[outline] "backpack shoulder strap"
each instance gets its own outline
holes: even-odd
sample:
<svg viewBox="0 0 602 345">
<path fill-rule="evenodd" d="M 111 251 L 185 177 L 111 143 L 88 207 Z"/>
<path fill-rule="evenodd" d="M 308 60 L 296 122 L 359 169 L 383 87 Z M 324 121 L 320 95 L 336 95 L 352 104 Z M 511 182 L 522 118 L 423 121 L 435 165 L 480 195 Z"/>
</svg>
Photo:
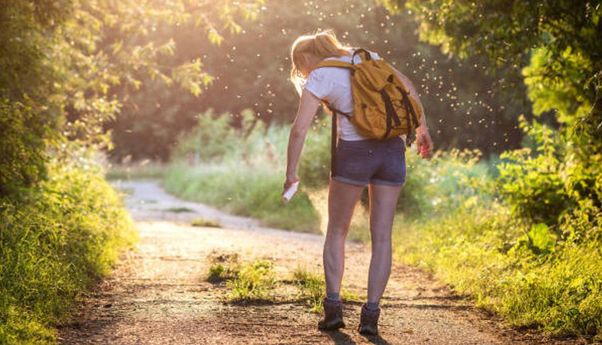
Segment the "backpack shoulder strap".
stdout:
<svg viewBox="0 0 602 345">
<path fill-rule="evenodd" d="M 354 60 L 356 55 L 360 55 L 362 62 L 372 60 L 372 58 L 370 52 L 363 48 L 358 48 L 354 50 L 352 57 L 352 63 Z"/>
</svg>

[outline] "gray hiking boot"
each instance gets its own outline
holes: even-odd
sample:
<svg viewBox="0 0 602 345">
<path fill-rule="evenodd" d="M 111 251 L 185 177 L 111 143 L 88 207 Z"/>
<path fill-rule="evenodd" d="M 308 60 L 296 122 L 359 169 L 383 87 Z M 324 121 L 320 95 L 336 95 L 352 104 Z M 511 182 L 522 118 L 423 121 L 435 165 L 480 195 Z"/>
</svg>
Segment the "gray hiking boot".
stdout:
<svg viewBox="0 0 602 345">
<path fill-rule="evenodd" d="M 324 317 L 318 324 L 318 330 L 335 330 L 346 326 L 343 321 L 342 310 L 342 301 L 335 301 L 324 298 L 322 302 L 324 309 Z"/>
<path fill-rule="evenodd" d="M 376 310 L 371 310 L 367 308 L 366 304 L 364 304 L 361 311 L 360 322 L 358 329 L 359 333 L 363 335 L 378 335 L 378 322 L 380 314 L 380 307 Z"/>
</svg>

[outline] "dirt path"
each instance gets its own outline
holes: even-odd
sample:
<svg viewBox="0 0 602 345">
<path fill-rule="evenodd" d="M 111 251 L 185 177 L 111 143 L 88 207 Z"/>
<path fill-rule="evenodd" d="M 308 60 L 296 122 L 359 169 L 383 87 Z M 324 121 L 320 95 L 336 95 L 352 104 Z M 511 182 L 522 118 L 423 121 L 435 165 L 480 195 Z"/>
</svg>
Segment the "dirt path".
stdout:
<svg viewBox="0 0 602 345">
<path fill-rule="evenodd" d="M 206 206 L 179 200 L 167 194 L 154 181 L 134 181 L 115 184 L 129 193 L 126 203 L 139 228 L 141 240 L 136 251 L 127 254 L 110 277 L 82 301 L 82 305 L 71 322 L 61 328 L 59 336 L 61 344 L 366 344 L 549 344 L 558 342 L 535 335 L 523 334 L 503 328 L 499 322 L 472 308 L 469 302 L 457 296 L 425 274 L 411 268 L 396 264 L 384 297 L 380 338 L 367 338 L 356 333 L 360 303 L 347 304 L 345 311 L 347 327 L 340 332 L 322 333 L 315 328 L 320 315 L 310 313 L 307 307 L 293 298 L 269 304 L 234 305 L 223 301 L 227 291 L 223 285 L 214 285 L 205 281 L 211 253 L 239 253 L 242 259 L 265 258 L 275 261 L 278 276 L 285 276 L 298 267 L 321 273 L 322 236 L 262 228 L 257 221 L 228 215 Z M 365 293 L 369 249 L 360 244 L 348 243 L 344 286 L 363 297 Z M 219 221 L 224 228 L 190 227 L 191 220 L 200 217 Z M 562 344 L 575 343 L 579 341 L 566 341 Z"/>
</svg>

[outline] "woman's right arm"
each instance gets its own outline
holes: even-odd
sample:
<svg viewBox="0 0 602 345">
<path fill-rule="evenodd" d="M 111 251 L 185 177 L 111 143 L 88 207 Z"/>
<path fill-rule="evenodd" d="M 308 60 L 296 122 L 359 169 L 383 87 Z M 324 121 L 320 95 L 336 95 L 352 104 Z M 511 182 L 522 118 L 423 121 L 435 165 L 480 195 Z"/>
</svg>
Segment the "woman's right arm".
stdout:
<svg viewBox="0 0 602 345">
<path fill-rule="evenodd" d="M 284 190 L 298 180 L 297 171 L 298 165 L 306 136 L 315 115 L 320 105 L 320 100 L 310 92 L 305 89 L 302 92 L 296 117 L 291 129 L 288 145 L 287 154 L 287 159 L 286 180 L 284 186 Z"/>
</svg>

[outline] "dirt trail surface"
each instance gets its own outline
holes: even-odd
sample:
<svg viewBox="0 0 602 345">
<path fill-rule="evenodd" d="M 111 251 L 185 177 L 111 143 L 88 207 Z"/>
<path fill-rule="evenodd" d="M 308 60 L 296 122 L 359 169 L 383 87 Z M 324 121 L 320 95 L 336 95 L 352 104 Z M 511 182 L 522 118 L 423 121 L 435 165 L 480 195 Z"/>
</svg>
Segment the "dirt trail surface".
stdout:
<svg viewBox="0 0 602 345">
<path fill-rule="evenodd" d="M 569 341 L 550 340 L 538 335 L 521 333 L 502 327 L 500 322 L 471 307 L 469 301 L 455 295 L 446 287 L 436 282 L 426 274 L 406 266 L 395 264 L 383 301 L 379 337 L 363 337 L 357 331 L 360 302 L 346 304 L 344 312 L 347 327 L 338 332 L 319 332 L 316 326 L 319 315 L 310 312 L 308 307 L 293 296 L 271 303 L 239 305 L 226 302 L 227 286 L 210 284 L 206 279 L 212 253 L 239 253 L 243 260 L 258 258 L 273 260 L 278 276 L 283 277 L 300 267 L 320 274 L 323 236 L 290 232 L 264 228 L 256 221 L 228 215 L 209 207 L 180 200 L 168 194 L 154 181 L 114 182 L 116 187 L 127 192 L 126 204 L 136 222 L 141 238 L 136 250 L 126 254 L 111 276 L 85 297 L 71 321 L 59 329 L 60 344 L 365 344 L 526 344 L 581 343 L 577 340 Z M 343 283 L 345 288 L 364 297 L 369 259 L 369 247 L 355 243 L 347 243 L 346 271 Z M 189 222 L 198 217 L 215 220 L 222 224 L 222 228 L 192 227 Z"/>
</svg>

